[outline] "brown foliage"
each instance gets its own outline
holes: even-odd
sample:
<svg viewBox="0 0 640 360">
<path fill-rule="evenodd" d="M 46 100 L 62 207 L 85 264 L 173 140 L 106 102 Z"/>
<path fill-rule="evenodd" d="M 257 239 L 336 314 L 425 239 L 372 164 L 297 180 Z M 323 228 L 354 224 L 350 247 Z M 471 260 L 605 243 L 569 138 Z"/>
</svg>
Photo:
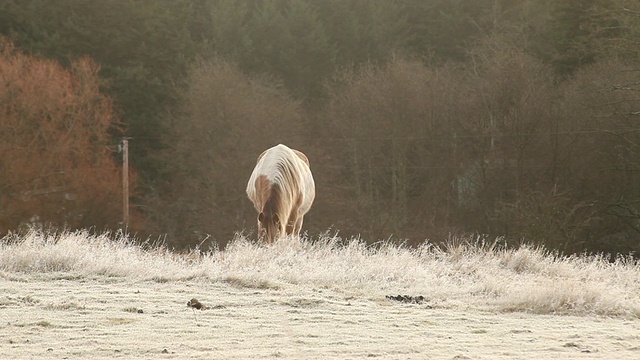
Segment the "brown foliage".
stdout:
<svg viewBox="0 0 640 360">
<path fill-rule="evenodd" d="M 455 196 L 451 183 L 455 178 L 456 164 L 453 144 L 456 94 L 451 81 L 449 68 L 429 69 L 422 62 L 395 57 L 386 65 L 381 67 L 370 65 L 343 73 L 332 87 L 325 117 L 343 140 L 332 151 L 339 154 L 343 169 L 344 182 L 351 185 L 351 202 L 357 205 L 355 212 L 355 229 L 346 232 L 356 231 L 368 238 L 383 238 L 393 234 L 397 236 L 413 236 L 422 241 L 437 222 L 445 229 L 450 223 L 450 208 Z"/>
<path fill-rule="evenodd" d="M 5 232 L 31 220 L 73 228 L 95 226 L 115 226 L 120 215 L 120 171 L 112 157 L 112 152 L 108 147 L 111 140 L 109 133 L 115 123 L 111 100 L 99 91 L 98 67 L 88 59 L 79 59 L 66 69 L 52 61 L 30 57 L 13 48 L 11 43 L 4 41 L 0 44 L 0 179 L 0 231 Z"/>
<path fill-rule="evenodd" d="M 605 247 L 599 241 L 604 238 L 623 238 L 638 231 L 638 150 L 640 139 L 634 123 L 638 115 L 637 70 L 618 62 L 606 63 L 577 73 L 575 79 L 558 86 L 550 68 L 512 44 L 509 39 L 497 37 L 482 43 L 471 55 L 473 60 L 469 65 L 427 66 L 420 62 L 397 58 L 384 66 L 367 66 L 357 71 L 347 71 L 332 87 L 325 118 L 342 137 L 343 147 L 334 147 L 343 169 L 341 182 L 352 184 L 350 199 L 355 205 L 351 212 L 355 230 L 370 238 L 377 239 L 392 235 L 417 241 L 427 238 L 442 240 L 448 233 L 474 232 L 545 244 L 564 251 L 598 250 L 629 251 L 638 245 L 621 244 L 615 249 L 610 239 Z"/>
<path fill-rule="evenodd" d="M 640 114 L 640 100 L 637 95 L 640 90 L 640 63 L 609 59 L 585 68 L 576 73 L 575 77 L 562 86 L 563 96 L 562 111 L 559 115 L 571 130 L 572 135 L 566 147 L 564 158 L 567 171 L 565 178 L 570 187 L 576 190 L 576 200 L 587 201 L 596 209 L 599 220 L 591 229 L 592 248 L 599 250 L 628 252 L 640 250 L 640 245 L 636 239 L 640 231 L 640 159 L 638 155 L 640 151 L 640 132 L 637 125 Z"/>
<path fill-rule="evenodd" d="M 477 80 L 481 84 L 475 93 L 481 95 L 483 101 L 477 112 L 480 126 L 475 126 L 475 132 L 485 130 L 492 140 L 488 146 L 475 141 L 476 153 L 480 152 L 479 164 L 478 211 L 485 212 L 484 220 L 472 211 L 470 218 L 480 219 L 476 228 L 482 232 L 546 244 L 550 247 L 569 252 L 584 250 L 626 252 L 639 249 L 637 245 L 623 239 L 636 237 L 639 230 L 638 194 L 637 153 L 640 140 L 637 129 L 639 72 L 637 67 L 618 61 L 603 61 L 576 72 L 573 78 L 558 85 L 554 83 L 550 70 L 537 60 L 504 45 L 497 47 L 486 43 L 477 56 Z"/>
</svg>

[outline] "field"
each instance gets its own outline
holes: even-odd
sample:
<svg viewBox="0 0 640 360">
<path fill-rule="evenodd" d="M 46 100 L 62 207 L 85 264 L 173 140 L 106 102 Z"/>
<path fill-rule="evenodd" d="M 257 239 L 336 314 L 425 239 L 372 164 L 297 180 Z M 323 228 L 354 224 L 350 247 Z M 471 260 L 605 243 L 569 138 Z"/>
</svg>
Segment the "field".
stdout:
<svg viewBox="0 0 640 360">
<path fill-rule="evenodd" d="M 313 239 L 283 239 L 269 247 L 238 237 L 226 249 L 176 254 L 156 245 L 137 245 L 121 234 L 91 235 L 85 232 L 50 234 L 33 232 L 22 236 L 9 235 L 0 241 L 0 357 L 4 359 L 55 358 L 243 359 L 258 358 L 303 359 L 427 359 L 623 359 L 640 358 L 640 265 L 631 258 L 619 257 L 615 262 L 599 256 L 564 257 L 528 245 L 509 250 L 500 244 L 487 244 L 471 239 L 453 240 L 443 249 L 428 245 L 415 249 L 384 243 L 369 246 L 357 239 L 345 240 L 326 234 Z"/>
</svg>

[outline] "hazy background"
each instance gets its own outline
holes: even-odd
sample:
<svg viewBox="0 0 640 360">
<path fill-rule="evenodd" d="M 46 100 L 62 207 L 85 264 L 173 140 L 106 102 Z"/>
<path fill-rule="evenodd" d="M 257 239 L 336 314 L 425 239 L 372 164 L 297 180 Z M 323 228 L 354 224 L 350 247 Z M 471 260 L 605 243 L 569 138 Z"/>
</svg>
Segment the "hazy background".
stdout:
<svg viewBox="0 0 640 360">
<path fill-rule="evenodd" d="M 256 215 L 243 190 L 260 151 L 281 142 L 307 153 L 317 184 L 317 201 L 305 220 L 305 229 L 313 236 L 330 228 L 345 236 L 360 234 L 365 241 L 392 238 L 416 244 L 428 239 L 437 242 L 454 235 L 477 233 L 492 238 L 502 235 L 509 245 L 523 240 L 567 252 L 600 251 L 628 253 L 640 249 L 640 126 L 640 5 L 634 0 L 593 0 L 574 2 L 543 0 L 368 0 L 162 1 L 0 0 L 0 149 L 0 233 L 32 226 L 113 229 L 122 227 L 121 140 L 129 137 L 132 198 L 130 230 L 142 237 L 164 235 L 170 247 L 225 245 L 237 230 L 252 235 Z"/>
</svg>

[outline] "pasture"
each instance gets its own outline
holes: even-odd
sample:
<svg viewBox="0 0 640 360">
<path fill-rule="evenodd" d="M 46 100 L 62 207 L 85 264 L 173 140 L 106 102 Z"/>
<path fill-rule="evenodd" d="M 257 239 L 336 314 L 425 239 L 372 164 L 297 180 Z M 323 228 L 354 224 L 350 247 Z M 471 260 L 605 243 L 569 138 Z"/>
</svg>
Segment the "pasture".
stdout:
<svg viewBox="0 0 640 360">
<path fill-rule="evenodd" d="M 3 359 L 42 358 L 122 358 L 213 359 L 280 358 L 489 359 L 519 359 L 542 358 L 585 359 L 640 358 L 640 266 L 634 259 L 621 257 L 613 262 L 599 256 L 563 257 L 528 245 L 513 249 L 469 239 L 453 240 L 443 249 L 428 245 L 415 249 L 384 243 L 369 246 L 357 239 L 342 239 L 327 233 L 311 239 L 284 238 L 269 247 L 238 236 L 226 249 L 176 254 L 156 245 L 137 245 L 127 237 L 115 234 L 91 235 L 85 232 L 50 234 L 34 232 L 21 236 L 9 235 L 0 241 L 0 354 Z M 423 296 L 420 303 L 407 303 L 386 298 L 390 295 Z M 186 305 L 194 297 L 204 306 L 198 310 Z"/>
</svg>

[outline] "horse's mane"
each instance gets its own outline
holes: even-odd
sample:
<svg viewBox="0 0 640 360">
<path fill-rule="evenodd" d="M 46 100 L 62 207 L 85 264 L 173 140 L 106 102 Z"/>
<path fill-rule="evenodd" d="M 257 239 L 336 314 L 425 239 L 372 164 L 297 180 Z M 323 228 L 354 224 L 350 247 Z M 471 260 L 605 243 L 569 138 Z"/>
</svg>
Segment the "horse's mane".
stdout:
<svg viewBox="0 0 640 360">
<path fill-rule="evenodd" d="M 285 146 L 280 144 L 264 152 L 259 156 L 257 166 L 250 179 L 247 188 L 247 195 L 251 198 L 255 198 L 256 194 L 256 182 L 260 176 L 266 177 L 271 183 L 271 193 L 276 186 L 282 194 L 278 197 L 292 199 L 296 191 L 305 190 L 300 188 L 304 185 L 303 175 L 305 171 L 302 164 L 304 161 L 292 150 Z"/>
<path fill-rule="evenodd" d="M 262 212 L 271 216 L 275 214 L 280 218 L 283 218 L 284 203 L 283 202 L 282 191 L 278 184 L 272 183 L 265 197 L 266 201 L 264 203 L 263 207 Z"/>
</svg>

